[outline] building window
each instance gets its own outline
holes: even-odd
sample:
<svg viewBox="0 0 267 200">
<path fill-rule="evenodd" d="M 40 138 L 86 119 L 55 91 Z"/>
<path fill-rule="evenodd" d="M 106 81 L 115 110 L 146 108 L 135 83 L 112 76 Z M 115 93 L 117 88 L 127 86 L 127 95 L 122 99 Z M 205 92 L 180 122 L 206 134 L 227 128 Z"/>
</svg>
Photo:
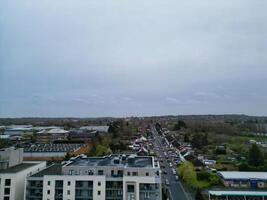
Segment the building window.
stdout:
<svg viewBox="0 0 267 200">
<path fill-rule="evenodd" d="M 48 180 L 47 185 L 50 185 L 50 181 L 49 182 Z"/>
<path fill-rule="evenodd" d="M 70 190 L 69 191 L 68 189 L 67 194 L 70 195 Z"/>
<path fill-rule="evenodd" d="M 101 182 L 98 182 L 98 186 L 101 186 Z"/>
<path fill-rule="evenodd" d="M 138 173 L 136 172 L 132 172 L 132 176 L 138 176 Z"/>
<path fill-rule="evenodd" d="M 127 185 L 127 192 L 133 193 L 134 191 L 134 185 Z"/>
<path fill-rule="evenodd" d="M 101 191 L 98 191 L 98 195 L 101 195 Z"/>
<path fill-rule="evenodd" d="M 71 184 L 71 182 L 69 180 L 67 184 L 69 187 Z"/>
<path fill-rule="evenodd" d="M 146 172 L 146 176 L 149 176 L 149 172 Z"/>
<path fill-rule="evenodd" d="M 104 171 L 102 170 L 98 170 L 98 175 L 103 175 L 104 173 Z"/>
<path fill-rule="evenodd" d="M 4 200 L 10 200 L 10 198 L 8 197 L 4 197 Z"/>
<path fill-rule="evenodd" d="M 5 186 L 10 186 L 11 184 L 11 179 L 5 179 Z"/>
<path fill-rule="evenodd" d="M 47 194 L 49 195 L 50 194 L 50 190 L 47 190 Z"/>
<path fill-rule="evenodd" d="M 127 175 L 130 176 L 130 172 L 127 172 Z"/>
<path fill-rule="evenodd" d="M 10 193 L 10 188 L 5 188 L 4 190 L 4 194 L 7 195 L 11 194 Z"/>
</svg>

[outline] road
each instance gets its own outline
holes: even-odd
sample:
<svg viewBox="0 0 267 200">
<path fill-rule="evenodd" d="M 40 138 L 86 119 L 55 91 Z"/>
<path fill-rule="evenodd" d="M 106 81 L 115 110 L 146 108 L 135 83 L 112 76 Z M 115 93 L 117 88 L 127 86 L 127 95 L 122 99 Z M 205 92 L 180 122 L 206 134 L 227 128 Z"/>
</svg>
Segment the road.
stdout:
<svg viewBox="0 0 267 200">
<path fill-rule="evenodd" d="M 167 151 L 166 146 L 162 144 L 161 138 L 155 129 L 154 130 L 152 129 L 155 141 L 155 145 L 156 149 L 159 148 L 158 150 L 155 150 L 158 155 L 163 159 L 163 163 L 160 163 L 160 164 L 165 166 L 165 171 L 166 169 L 167 174 L 162 174 L 162 182 L 165 183 L 166 178 L 167 178 L 170 184 L 170 185 L 166 187 L 169 188 L 170 194 L 172 200 L 188 200 L 187 194 L 186 193 L 180 181 L 176 181 L 175 179 L 175 175 L 173 175 L 172 170 L 169 165 L 169 164 L 166 159 L 163 152 L 165 152 Z"/>
</svg>

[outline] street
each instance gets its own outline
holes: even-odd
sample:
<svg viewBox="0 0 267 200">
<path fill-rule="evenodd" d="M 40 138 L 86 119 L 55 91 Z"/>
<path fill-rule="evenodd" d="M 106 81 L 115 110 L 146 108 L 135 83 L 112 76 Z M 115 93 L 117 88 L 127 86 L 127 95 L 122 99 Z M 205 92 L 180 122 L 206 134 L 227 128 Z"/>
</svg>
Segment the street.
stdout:
<svg viewBox="0 0 267 200">
<path fill-rule="evenodd" d="M 164 161 L 159 164 L 166 167 L 165 168 L 164 170 L 166 170 L 167 174 L 162 173 L 162 183 L 165 184 L 167 178 L 169 185 L 166 185 L 166 186 L 169 190 L 171 199 L 174 200 L 188 200 L 187 194 L 186 193 L 181 183 L 180 184 L 180 179 L 179 181 L 175 180 L 175 176 L 172 172 L 172 168 L 170 167 L 168 162 L 164 154 L 167 150 L 167 147 L 162 143 L 160 135 L 159 135 L 155 129 L 152 129 L 152 132 L 154 136 L 155 142 L 155 153 L 160 156 L 160 158 Z M 175 168 L 177 167 L 175 166 L 174 166 Z"/>
</svg>

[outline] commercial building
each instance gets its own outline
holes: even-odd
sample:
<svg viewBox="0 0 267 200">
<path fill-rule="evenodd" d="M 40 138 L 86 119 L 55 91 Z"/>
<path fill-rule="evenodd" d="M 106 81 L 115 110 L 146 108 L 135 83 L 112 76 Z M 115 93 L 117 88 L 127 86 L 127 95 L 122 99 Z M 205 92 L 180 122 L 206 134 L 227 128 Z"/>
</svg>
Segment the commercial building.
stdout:
<svg viewBox="0 0 267 200">
<path fill-rule="evenodd" d="M 209 200 L 267 200 L 267 192 L 265 191 L 229 191 L 225 190 L 223 191 L 209 191 Z"/>
<path fill-rule="evenodd" d="M 220 177 L 225 187 L 238 188 L 245 188 L 258 189 L 267 188 L 267 172 L 249 172 L 231 171 L 220 171 L 222 172 L 218 172 L 218 174 Z"/>
<path fill-rule="evenodd" d="M 39 143 L 45 143 L 45 144 L 49 143 L 53 143 L 55 141 L 63 140 L 67 140 L 68 134 L 69 132 L 65 130 L 58 128 L 54 128 L 56 129 L 44 130 L 37 132 L 36 137 L 36 142 Z"/>
<path fill-rule="evenodd" d="M 22 161 L 23 155 L 23 149 L 19 149 L 9 148 L 8 149 L 4 149 L 0 151 L 0 161 L 1 165 L 0 174 L 0 200 L 23 200 L 24 198 L 25 185 L 26 177 L 31 175 L 45 168 L 47 163 L 43 162 L 24 162 Z"/>
<path fill-rule="evenodd" d="M 41 161 L 42 160 L 49 161 L 53 161 L 57 160 L 58 161 L 62 161 L 68 152 L 71 155 L 78 155 L 86 152 L 90 149 L 87 144 L 81 143 L 60 143 L 58 144 L 36 144 L 29 147 L 24 148 L 24 152 L 23 154 L 24 160 L 30 161 L 35 160 Z"/>
<path fill-rule="evenodd" d="M 161 200 L 161 179 L 159 163 L 154 161 L 154 157 L 148 156 L 124 155 L 112 155 L 104 157 L 87 157 L 82 155 L 72 159 L 69 161 L 61 165 L 53 165 L 27 178 L 27 183 L 25 199 L 28 200 L 46 200 L 51 199 L 64 200 L 113 200 Z"/>
</svg>

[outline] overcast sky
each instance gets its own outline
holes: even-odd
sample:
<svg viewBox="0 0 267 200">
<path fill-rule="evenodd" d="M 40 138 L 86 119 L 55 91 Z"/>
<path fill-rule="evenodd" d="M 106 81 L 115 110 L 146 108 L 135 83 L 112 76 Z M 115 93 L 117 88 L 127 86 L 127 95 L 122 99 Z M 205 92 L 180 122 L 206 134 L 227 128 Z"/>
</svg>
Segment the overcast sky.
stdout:
<svg viewBox="0 0 267 200">
<path fill-rule="evenodd" d="M 256 115 L 267 115 L 267 0 L 107 0 L 0 0 L 0 117 L 62 117 L 69 116 L 78 117 L 163 115 L 168 114 L 221 114 L 230 113 Z"/>
</svg>

